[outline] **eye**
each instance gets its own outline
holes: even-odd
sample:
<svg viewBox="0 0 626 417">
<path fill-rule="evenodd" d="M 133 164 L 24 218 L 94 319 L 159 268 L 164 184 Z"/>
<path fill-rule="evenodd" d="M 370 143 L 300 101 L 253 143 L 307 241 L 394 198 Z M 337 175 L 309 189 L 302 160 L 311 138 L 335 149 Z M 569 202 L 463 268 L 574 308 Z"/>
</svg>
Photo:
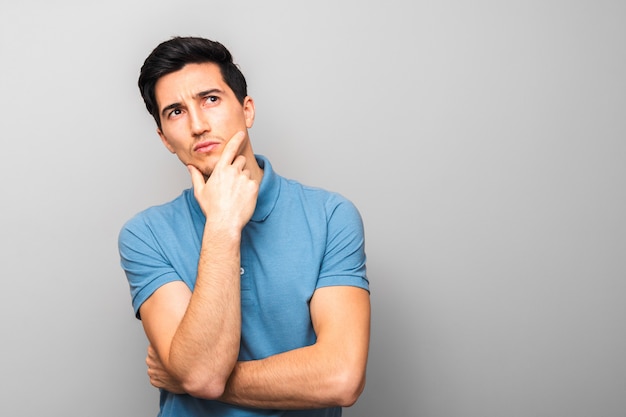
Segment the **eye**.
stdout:
<svg viewBox="0 0 626 417">
<path fill-rule="evenodd" d="M 219 101 L 219 97 L 218 96 L 210 95 L 205 98 L 205 102 L 208 104 L 212 104 L 217 102 Z"/>
<path fill-rule="evenodd" d="M 168 114 L 168 116 L 169 118 L 180 115 L 182 112 L 180 108 L 173 108 Z"/>
</svg>

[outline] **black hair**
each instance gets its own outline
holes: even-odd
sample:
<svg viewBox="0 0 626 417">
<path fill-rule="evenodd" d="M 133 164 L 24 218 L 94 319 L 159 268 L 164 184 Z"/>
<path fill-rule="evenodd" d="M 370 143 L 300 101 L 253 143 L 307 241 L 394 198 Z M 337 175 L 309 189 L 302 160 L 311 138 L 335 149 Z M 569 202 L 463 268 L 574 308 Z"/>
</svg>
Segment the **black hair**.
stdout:
<svg viewBox="0 0 626 417">
<path fill-rule="evenodd" d="M 243 104 L 244 100 L 247 95 L 247 86 L 245 78 L 239 68 L 233 61 L 231 53 L 220 42 L 198 37 L 183 37 L 177 36 L 161 43 L 151 52 L 142 65 L 138 82 L 140 92 L 148 111 L 153 117 L 158 127 L 161 128 L 160 117 L 155 95 L 155 85 L 160 78 L 170 73 L 178 71 L 188 64 L 211 62 L 219 66 L 224 82 L 231 88 L 239 102 Z"/>
</svg>

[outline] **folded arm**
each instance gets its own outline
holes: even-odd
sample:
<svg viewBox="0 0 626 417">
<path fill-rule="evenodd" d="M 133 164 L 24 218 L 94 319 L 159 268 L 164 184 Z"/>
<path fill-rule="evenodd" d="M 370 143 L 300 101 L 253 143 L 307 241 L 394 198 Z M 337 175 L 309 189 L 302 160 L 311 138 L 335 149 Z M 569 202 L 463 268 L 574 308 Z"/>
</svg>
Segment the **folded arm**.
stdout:
<svg viewBox="0 0 626 417">
<path fill-rule="evenodd" d="M 310 304 L 312 323 L 318 338 L 315 344 L 276 355 L 260 360 L 237 363 L 220 400 L 238 405 L 261 408 L 295 409 L 320 408 L 338 406 L 350 406 L 355 403 L 364 388 L 370 335 L 370 303 L 368 290 L 347 286 L 335 286 L 316 289 Z"/>
</svg>

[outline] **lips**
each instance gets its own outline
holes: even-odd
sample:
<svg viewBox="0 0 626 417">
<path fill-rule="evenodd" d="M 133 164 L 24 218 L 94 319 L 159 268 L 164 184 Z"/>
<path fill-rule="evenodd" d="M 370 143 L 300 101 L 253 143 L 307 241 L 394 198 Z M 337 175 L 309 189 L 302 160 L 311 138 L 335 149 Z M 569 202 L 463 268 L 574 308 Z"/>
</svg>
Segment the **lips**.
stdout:
<svg viewBox="0 0 626 417">
<path fill-rule="evenodd" d="M 218 145 L 219 147 L 220 142 L 214 141 L 202 141 L 195 145 L 193 149 L 195 152 L 206 153 L 211 151 L 217 147 Z"/>
</svg>

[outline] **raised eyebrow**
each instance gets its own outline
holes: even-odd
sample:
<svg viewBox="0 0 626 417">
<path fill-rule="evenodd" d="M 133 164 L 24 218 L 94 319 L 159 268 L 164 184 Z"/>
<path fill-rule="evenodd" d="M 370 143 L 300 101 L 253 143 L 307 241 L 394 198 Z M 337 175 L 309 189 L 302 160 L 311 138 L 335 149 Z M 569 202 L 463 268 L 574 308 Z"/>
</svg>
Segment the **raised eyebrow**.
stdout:
<svg viewBox="0 0 626 417">
<path fill-rule="evenodd" d="M 181 107 L 181 103 L 173 103 L 163 108 L 161 112 L 161 117 L 165 117 L 169 112 L 170 111 L 175 109 Z"/>
<path fill-rule="evenodd" d="M 215 88 L 207 90 L 203 91 L 202 91 L 196 94 L 196 97 L 202 98 L 216 93 L 220 93 L 218 94 L 224 93 L 224 91 L 220 89 L 216 88 Z"/>
</svg>

